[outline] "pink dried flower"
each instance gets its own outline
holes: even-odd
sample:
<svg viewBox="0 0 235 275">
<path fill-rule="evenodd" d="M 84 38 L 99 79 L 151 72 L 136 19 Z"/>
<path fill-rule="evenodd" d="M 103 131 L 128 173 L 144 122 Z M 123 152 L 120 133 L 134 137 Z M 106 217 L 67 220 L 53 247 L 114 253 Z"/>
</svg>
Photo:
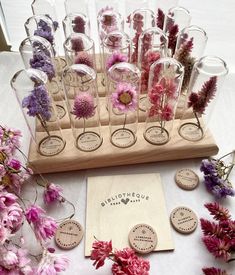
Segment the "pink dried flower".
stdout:
<svg viewBox="0 0 235 275">
<path fill-rule="evenodd" d="M 115 64 L 122 62 L 128 62 L 128 57 L 127 55 L 120 52 L 115 52 L 107 59 L 106 64 L 106 70 L 107 70 L 113 66 Z"/>
<path fill-rule="evenodd" d="M 113 108 L 117 108 L 118 110 L 122 112 L 135 111 L 137 107 L 137 97 L 138 95 L 135 87 L 128 83 L 119 82 L 117 85 L 115 92 L 113 92 L 111 96 L 111 100 L 113 107 Z"/>
<path fill-rule="evenodd" d="M 231 256 L 230 249 L 230 244 L 222 240 L 215 237 L 211 237 L 210 236 L 206 237 L 202 237 L 204 238 L 202 239 L 209 252 L 213 254 L 216 258 L 220 258 L 224 260 L 224 261 L 228 261 L 229 260 Z"/>
<path fill-rule="evenodd" d="M 0 164 L 0 181 L 1 179 L 1 178 L 5 176 L 6 172 L 4 165 Z"/>
<path fill-rule="evenodd" d="M 79 52 L 84 50 L 84 46 L 83 41 L 80 37 L 74 37 L 76 38 L 72 38 L 71 41 L 71 46 L 72 50 L 76 51 L 74 52 Z"/>
<path fill-rule="evenodd" d="M 107 33 L 111 32 L 110 31 L 110 27 L 115 27 L 116 29 L 117 23 L 117 18 L 115 12 L 111 11 L 107 11 L 102 13 L 101 24 L 102 29 Z"/>
<path fill-rule="evenodd" d="M 52 183 L 49 183 L 45 188 L 43 195 L 44 202 L 45 204 L 49 204 L 57 201 L 61 201 L 62 200 L 62 196 L 61 192 L 64 190 L 61 187 Z"/>
<path fill-rule="evenodd" d="M 117 250 L 114 254 L 114 261 L 117 262 L 113 264 L 112 269 L 112 273 L 115 275 L 147 275 L 149 274 L 150 266 L 149 262 L 141 258 L 137 257 L 132 249 L 126 248 L 125 249 L 118 251 Z"/>
<path fill-rule="evenodd" d="M 11 236 L 11 234 L 10 229 L 6 228 L 6 226 L 0 223 L 0 245 L 3 245 L 7 239 L 8 241 Z"/>
<path fill-rule="evenodd" d="M 73 31 L 76 33 L 83 33 L 84 35 L 85 31 L 85 26 L 86 22 L 84 20 L 81 16 L 76 16 L 72 22 L 73 24 Z"/>
<path fill-rule="evenodd" d="M 157 27 L 163 30 L 164 25 L 165 15 L 163 11 L 159 8 L 158 9 L 156 19 L 156 23 Z"/>
<path fill-rule="evenodd" d="M 20 170 L 21 166 L 21 162 L 19 160 L 15 159 L 11 159 L 8 163 L 9 164 L 7 164 L 10 169 L 13 169 L 17 171 Z"/>
<path fill-rule="evenodd" d="M 210 102 L 214 97 L 217 89 L 217 78 L 218 77 L 214 76 L 204 83 L 200 91 L 197 93 L 192 92 L 189 97 L 188 107 L 190 108 L 191 107 L 193 108 L 193 112 L 196 113 L 202 114 L 204 113 L 206 108 Z"/>
<path fill-rule="evenodd" d="M 25 214 L 26 218 L 29 223 L 35 223 L 39 222 L 43 214 L 44 216 L 45 212 L 41 207 L 34 205 L 33 205 L 27 209 L 26 210 Z"/>
<path fill-rule="evenodd" d="M 159 104 L 160 99 L 162 95 L 163 95 L 165 90 L 164 91 L 164 87 L 160 84 L 156 84 L 148 93 L 149 98 L 151 103 L 154 105 Z"/>
<path fill-rule="evenodd" d="M 86 52 L 85 52 L 81 51 L 83 52 L 78 52 L 75 57 L 74 62 L 76 64 L 82 64 L 92 68 L 94 67 L 94 63 L 90 55 Z"/>
<path fill-rule="evenodd" d="M 93 264 L 96 268 L 97 269 L 104 265 L 105 259 L 108 258 L 112 251 L 112 241 L 107 242 L 103 241 L 95 241 L 92 246 L 91 259 L 95 261 Z"/>
<path fill-rule="evenodd" d="M 95 106 L 94 97 L 90 94 L 86 92 L 83 92 L 76 96 L 74 102 L 73 110 L 72 114 L 74 114 L 77 119 L 83 118 L 86 119 L 93 117 L 95 114 Z"/>
<path fill-rule="evenodd" d="M 16 254 L 12 251 L 7 249 L 3 246 L 1 246 L 0 249 L 0 266 L 2 266 L 7 269 L 10 270 L 16 265 L 18 264 L 18 258 Z"/>
<path fill-rule="evenodd" d="M 201 228 L 205 236 L 213 236 L 218 237 L 223 236 L 223 231 L 221 227 L 217 224 L 201 218 L 200 220 L 201 224 Z"/>
<path fill-rule="evenodd" d="M 212 203 L 209 203 L 205 204 L 205 207 L 209 210 L 210 214 L 214 217 L 214 219 L 219 221 L 230 220 L 231 216 L 229 213 L 229 210 L 218 203 L 216 202 Z"/>
<path fill-rule="evenodd" d="M 5 209 L 15 203 L 17 198 L 15 195 L 4 190 L 5 191 L 1 190 L 0 191 L 0 209 L 1 211 Z"/>
<path fill-rule="evenodd" d="M 45 211 L 41 208 L 39 206 L 33 205 L 27 209 L 25 214 L 28 222 L 33 224 L 34 234 L 35 232 L 36 238 L 40 241 L 44 241 L 49 238 L 49 239 L 54 236 L 56 231 L 57 227 L 56 221 L 52 218 L 48 216 L 45 215 Z"/>
<path fill-rule="evenodd" d="M 59 273 L 60 272 L 64 271 L 68 268 L 69 262 L 68 258 L 63 255 L 56 254 L 52 253 L 49 253 L 48 250 L 45 249 L 43 253 L 43 255 L 38 267 L 37 271 L 37 275 L 44 275 L 46 274 L 51 275 L 55 275 Z"/>
<path fill-rule="evenodd" d="M 213 267 L 209 268 L 203 268 L 202 270 L 204 273 L 204 275 L 228 275 L 228 273 L 224 270 L 223 270 L 216 268 Z"/>
<path fill-rule="evenodd" d="M 169 104 L 167 104 L 163 107 L 161 115 L 161 119 L 165 121 L 169 121 L 173 119 L 173 109 L 171 105 Z"/>
<path fill-rule="evenodd" d="M 22 225 L 23 221 L 23 211 L 21 207 L 18 203 L 15 203 L 11 205 L 2 213 L 2 221 L 7 228 L 11 230 L 12 233 L 14 233 L 19 230 L 19 229 Z"/>
<path fill-rule="evenodd" d="M 173 99 L 177 98 L 177 87 L 175 81 L 175 79 L 167 79 L 163 77 L 160 81 L 160 84 L 164 87 L 165 93 L 168 98 L 172 98 Z"/>
<path fill-rule="evenodd" d="M 19 147 L 20 147 L 20 137 L 22 137 L 21 131 L 16 129 L 5 127 L 0 126 L 0 149 L 2 146 L 6 146 L 9 151 L 9 153 L 13 154 L 14 153 L 16 148 Z"/>
</svg>

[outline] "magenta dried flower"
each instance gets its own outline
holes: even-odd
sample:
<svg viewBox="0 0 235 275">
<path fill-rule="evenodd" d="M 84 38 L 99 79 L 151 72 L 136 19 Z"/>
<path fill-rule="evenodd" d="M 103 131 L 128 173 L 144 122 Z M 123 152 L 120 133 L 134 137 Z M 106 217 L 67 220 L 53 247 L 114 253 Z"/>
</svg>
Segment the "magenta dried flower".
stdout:
<svg viewBox="0 0 235 275">
<path fill-rule="evenodd" d="M 107 59 L 106 64 L 106 70 L 107 70 L 113 66 L 115 64 L 122 62 L 128 62 L 128 57 L 127 55 L 120 52 L 116 52 L 118 51 L 115 52 Z"/>
<path fill-rule="evenodd" d="M 72 50 L 76 51 L 74 52 L 79 52 L 84 50 L 84 46 L 82 38 L 78 37 L 74 37 L 76 38 L 71 38 L 71 46 Z"/>
<path fill-rule="evenodd" d="M 72 114 L 74 114 L 77 119 L 81 119 L 82 118 L 87 119 L 93 117 L 95 114 L 95 106 L 94 97 L 90 94 L 86 92 L 82 92 L 84 93 L 81 93 L 75 97 L 73 109 Z"/>
<path fill-rule="evenodd" d="M 85 34 L 85 27 L 86 23 L 82 17 L 80 16 L 76 16 L 72 22 L 73 31 L 76 33 L 81 33 Z"/>
<path fill-rule="evenodd" d="M 52 183 L 49 183 L 45 188 L 43 195 L 43 199 L 45 204 L 49 204 L 55 202 L 61 202 L 63 200 L 62 193 L 63 189 L 59 186 Z"/>
<path fill-rule="evenodd" d="M 165 15 L 163 11 L 159 8 L 157 12 L 156 21 L 156 23 L 157 27 L 163 30 L 164 25 Z"/>
<path fill-rule="evenodd" d="M 204 274 L 205 275 L 230 275 L 224 270 L 222 270 L 218 268 L 210 267 L 212 268 L 203 268 L 202 270 Z"/>
<path fill-rule="evenodd" d="M 78 52 L 75 57 L 74 59 L 74 63 L 77 64 L 82 64 L 92 68 L 94 67 L 94 63 L 91 56 L 86 52 L 84 51 L 80 52 Z"/>
<path fill-rule="evenodd" d="M 121 83 L 123 82 L 119 83 L 118 82 L 115 92 L 113 92 L 111 96 L 111 100 L 113 107 L 113 108 L 117 108 L 118 110 L 122 112 L 135 111 L 137 107 L 137 100 L 138 94 L 136 90 L 136 87 L 128 83 Z"/>
</svg>

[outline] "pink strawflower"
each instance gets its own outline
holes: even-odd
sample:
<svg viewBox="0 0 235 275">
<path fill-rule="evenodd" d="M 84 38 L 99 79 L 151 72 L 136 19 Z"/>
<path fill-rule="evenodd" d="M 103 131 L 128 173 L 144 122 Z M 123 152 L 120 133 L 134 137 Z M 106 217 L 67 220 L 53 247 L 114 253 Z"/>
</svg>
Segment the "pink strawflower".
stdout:
<svg viewBox="0 0 235 275">
<path fill-rule="evenodd" d="M 21 166 L 22 166 L 20 161 L 16 159 L 12 159 L 7 163 L 9 164 L 7 164 L 10 169 L 13 169 L 17 171 L 20 170 Z"/>
<path fill-rule="evenodd" d="M 7 239 L 8 241 L 11 236 L 11 234 L 10 229 L 6 228 L 6 226 L 4 224 L 0 223 L 0 245 L 3 245 Z"/>
<path fill-rule="evenodd" d="M 14 194 L 8 192 L 3 190 L 0 190 L 0 210 L 3 211 L 1 210 L 5 209 L 15 203 L 17 198 Z"/>
<path fill-rule="evenodd" d="M 84 93 L 81 93 L 75 97 L 73 109 L 72 114 L 74 114 L 77 119 L 81 119 L 82 118 L 87 119 L 93 117 L 95 114 L 95 105 L 94 98 L 91 94 L 87 92 L 82 92 Z"/>
<path fill-rule="evenodd" d="M 36 205 L 33 205 L 27 209 L 26 210 L 25 214 L 26 218 L 29 223 L 36 223 L 40 221 L 42 217 L 45 213 L 45 211 L 40 207 Z"/>
<path fill-rule="evenodd" d="M 211 237 L 210 236 L 206 237 L 202 237 L 204 238 L 202 239 L 209 252 L 213 254 L 216 258 L 220 258 L 224 260 L 224 261 L 228 261 L 229 260 L 231 256 L 230 249 L 230 245 L 229 243 L 215 237 Z"/>
<path fill-rule="evenodd" d="M 95 241 L 92 246 L 91 259 L 95 261 L 93 264 L 96 268 L 97 269 L 104 265 L 105 259 L 109 257 L 112 251 L 112 241 L 107 242 L 103 241 Z"/>
<path fill-rule="evenodd" d="M 68 268 L 69 262 L 68 258 L 63 255 L 62 255 L 51 253 L 47 250 L 45 249 L 43 253 L 43 255 L 38 267 L 36 274 L 39 275 L 55 275 L 59 273 L 60 272 L 64 271 Z"/>
<path fill-rule="evenodd" d="M 14 233 L 18 231 L 22 225 L 24 216 L 23 214 L 23 210 L 20 205 L 16 202 L 15 203 L 11 205 L 6 209 L 3 211 L 2 216 L 2 221 L 7 228 L 11 230 L 11 233 Z"/>
<path fill-rule="evenodd" d="M 127 248 L 122 250 L 114 252 L 114 261 L 117 262 L 113 264 L 112 269 L 112 273 L 115 275 L 149 275 L 150 266 L 149 262 L 141 258 L 137 257 L 132 249 Z"/>
<path fill-rule="evenodd" d="M 80 52 L 78 52 L 75 57 L 74 62 L 76 64 L 82 64 L 92 68 L 94 67 L 94 63 L 91 56 L 86 52 L 84 51 Z"/>
<path fill-rule="evenodd" d="M 54 236 L 56 231 L 57 227 L 56 221 L 52 218 L 48 216 L 45 215 L 45 211 L 41 208 L 39 206 L 33 205 L 31 207 L 26 210 L 26 215 L 27 221 L 33 225 L 34 232 L 36 236 L 36 238 L 40 241 L 44 241 Z"/>
<path fill-rule="evenodd" d="M 62 193 L 63 189 L 59 186 L 52 183 L 49 183 L 45 188 L 43 195 L 44 202 L 45 204 L 49 204 L 58 201 L 62 202 Z"/>
<path fill-rule="evenodd" d="M 118 51 L 115 52 L 107 59 L 106 64 L 106 70 L 107 70 L 113 66 L 115 64 L 122 62 L 128 62 L 128 57 L 127 55 L 120 52 L 116 52 Z"/>
<path fill-rule="evenodd" d="M 118 110 L 122 112 L 135 111 L 137 107 L 138 94 L 137 93 L 135 86 L 130 85 L 132 84 L 126 83 L 121 82 L 117 84 L 117 86 L 115 92 L 113 92 L 111 96 L 111 100 L 113 107 L 113 108 L 117 108 Z"/>
<path fill-rule="evenodd" d="M 209 268 L 203 268 L 202 270 L 204 274 L 205 275 L 228 275 L 228 273 L 224 270 L 223 270 L 216 268 L 213 267 Z"/>
</svg>

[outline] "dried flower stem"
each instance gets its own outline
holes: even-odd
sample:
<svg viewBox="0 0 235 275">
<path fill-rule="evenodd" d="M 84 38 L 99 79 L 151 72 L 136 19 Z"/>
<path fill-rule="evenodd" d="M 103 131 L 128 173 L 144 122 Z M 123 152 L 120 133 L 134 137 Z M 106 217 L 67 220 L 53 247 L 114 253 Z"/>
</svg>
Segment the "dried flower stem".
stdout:
<svg viewBox="0 0 235 275">
<path fill-rule="evenodd" d="M 195 117 L 197 121 L 198 128 L 201 129 L 202 129 L 201 124 L 199 120 L 198 116 L 196 112 L 194 112 Z"/>
</svg>

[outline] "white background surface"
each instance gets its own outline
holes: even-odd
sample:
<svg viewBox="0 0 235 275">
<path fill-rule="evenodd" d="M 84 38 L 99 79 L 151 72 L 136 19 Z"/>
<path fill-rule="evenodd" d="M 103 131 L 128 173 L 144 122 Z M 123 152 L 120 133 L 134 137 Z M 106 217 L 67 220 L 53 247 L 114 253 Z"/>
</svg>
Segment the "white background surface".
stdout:
<svg viewBox="0 0 235 275">
<path fill-rule="evenodd" d="M 190 1 L 185 0 L 179 2 L 191 11 L 193 18 L 192 23 L 200 25 L 207 31 L 209 38 L 206 53 L 220 56 L 228 63 L 230 71 L 219 98 L 209 125 L 220 149 L 220 155 L 227 153 L 235 148 L 235 94 L 234 90 L 235 84 L 235 1 L 231 0 L 222 1 L 218 0 Z M 198 217 L 210 217 L 202 205 L 206 202 L 213 201 L 213 197 L 207 193 L 202 183 L 196 190 L 189 192 L 179 189 L 174 182 L 174 175 L 176 170 L 185 167 L 192 168 L 200 174 L 199 169 L 200 160 L 193 159 L 191 160 L 148 164 L 90 170 L 47 175 L 50 180 L 64 187 L 64 195 L 77 206 L 76 219 L 85 227 L 86 183 L 86 175 L 101 175 L 157 172 L 161 174 L 166 198 L 167 209 L 169 215 L 173 208 L 182 205 L 190 207 L 197 213 Z M 199 227 L 194 233 L 188 236 L 182 235 L 171 229 L 175 243 L 175 252 L 169 252 L 155 253 L 147 256 L 151 264 L 150 275 L 202 275 L 201 268 L 205 266 L 222 266 L 232 273 L 235 269 L 235 262 L 226 265 L 219 261 L 215 261 L 212 255 L 208 253 L 201 241 L 201 231 Z M 19 55 L 15 53 L 0 53 L 0 123 L 21 129 L 23 133 L 23 148 L 26 153 L 29 143 L 29 133 L 13 93 L 9 85 L 10 80 L 15 72 L 23 67 Z M 5 0 L 1 2 L 8 8 L 8 17 L 12 20 L 11 27 L 13 31 L 11 41 L 16 45 L 24 38 L 22 25 L 26 17 L 31 15 L 30 8 L 26 9 L 25 4 L 29 5 L 28 0 Z M 70 267 L 64 274 L 76 274 L 88 275 L 92 274 L 107 275 L 111 274 L 110 263 L 96 272 L 89 259 L 84 259 L 84 239 L 78 247 L 65 253 L 70 259 Z M 61 207 L 48 210 L 56 219 L 70 214 L 70 207 Z M 229 208 L 235 217 L 235 205 L 234 198 L 229 198 L 222 203 Z M 25 194 L 33 197 L 34 193 L 30 188 L 26 188 Z M 28 245 L 34 250 L 33 242 L 33 237 L 29 236 Z M 230 178 L 235 183 L 235 171 Z M 121 226 L 121 221 L 116 222 Z"/>
</svg>

